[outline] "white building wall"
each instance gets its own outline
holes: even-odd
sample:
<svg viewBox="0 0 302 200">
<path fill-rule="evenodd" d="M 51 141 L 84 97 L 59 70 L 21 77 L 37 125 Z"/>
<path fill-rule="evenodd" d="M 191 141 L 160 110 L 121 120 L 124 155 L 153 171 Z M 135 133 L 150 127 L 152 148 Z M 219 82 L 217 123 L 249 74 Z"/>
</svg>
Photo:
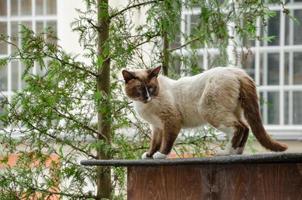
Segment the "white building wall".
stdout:
<svg viewBox="0 0 302 200">
<path fill-rule="evenodd" d="M 85 9 L 85 2 L 82 0 L 58 0 L 57 3 L 57 23 L 58 37 L 59 39 L 58 44 L 67 52 L 74 54 L 80 54 L 83 50 L 80 45 L 78 41 L 79 41 L 79 37 L 78 33 L 72 31 L 71 24 L 78 16 L 76 9 Z"/>
</svg>

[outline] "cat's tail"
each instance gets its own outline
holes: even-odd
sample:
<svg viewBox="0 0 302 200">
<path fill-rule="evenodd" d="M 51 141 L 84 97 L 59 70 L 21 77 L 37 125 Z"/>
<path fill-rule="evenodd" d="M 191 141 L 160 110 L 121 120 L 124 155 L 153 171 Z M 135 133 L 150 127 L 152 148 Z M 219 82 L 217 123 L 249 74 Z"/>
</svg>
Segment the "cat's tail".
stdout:
<svg viewBox="0 0 302 200">
<path fill-rule="evenodd" d="M 240 97 L 241 105 L 244 111 L 244 115 L 251 128 L 253 133 L 258 141 L 259 141 L 261 145 L 270 150 L 275 151 L 284 151 L 287 149 L 287 145 L 275 141 L 268 135 L 263 126 L 261 118 L 256 89 L 255 83 L 254 82 L 249 76 L 245 75 L 246 76 L 240 76 Z"/>
</svg>

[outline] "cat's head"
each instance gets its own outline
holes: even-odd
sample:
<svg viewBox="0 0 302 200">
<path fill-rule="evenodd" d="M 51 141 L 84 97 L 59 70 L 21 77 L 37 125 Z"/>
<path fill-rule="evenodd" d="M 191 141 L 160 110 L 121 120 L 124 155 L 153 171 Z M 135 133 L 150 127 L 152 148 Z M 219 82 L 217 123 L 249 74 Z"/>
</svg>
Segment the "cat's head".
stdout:
<svg viewBox="0 0 302 200">
<path fill-rule="evenodd" d="M 121 71 L 125 81 L 125 91 L 128 97 L 133 100 L 138 101 L 145 103 L 149 102 L 158 95 L 159 91 L 159 86 L 157 78 L 159 73 L 161 69 L 161 67 L 160 66 L 152 69 L 137 70 L 131 71 L 125 70 Z"/>
</svg>

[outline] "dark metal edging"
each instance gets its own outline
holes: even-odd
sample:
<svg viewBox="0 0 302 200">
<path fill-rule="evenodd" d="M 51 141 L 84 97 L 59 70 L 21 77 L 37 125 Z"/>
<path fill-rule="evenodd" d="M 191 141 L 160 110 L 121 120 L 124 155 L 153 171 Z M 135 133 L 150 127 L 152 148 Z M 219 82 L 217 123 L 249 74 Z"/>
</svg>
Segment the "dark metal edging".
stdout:
<svg viewBox="0 0 302 200">
<path fill-rule="evenodd" d="M 271 153 L 267 154 L 243 155 L 220 156 L 201 158 L 186 158 L 158 160 L 149 159 L 147 160 L 83 160 L 79 163 L 86 166 L 111 166 L 118 167 L 139 166 L 166 166 L 189 165 L 197 165 L 220 164 L 253 164 L 253 163 L 257 164 L 262 163 L 266 164 L 273 163 L 302 163 L 302 153 Z"/>
</svg>

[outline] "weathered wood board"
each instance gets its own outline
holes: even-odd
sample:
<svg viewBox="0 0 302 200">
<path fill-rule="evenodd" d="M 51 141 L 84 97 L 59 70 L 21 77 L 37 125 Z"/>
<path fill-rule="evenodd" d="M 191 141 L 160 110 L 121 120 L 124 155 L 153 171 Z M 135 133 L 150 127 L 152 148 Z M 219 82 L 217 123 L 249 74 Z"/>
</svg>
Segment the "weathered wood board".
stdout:
<svg viewBox="0 0 302 200">
<path fill-rule="evenodd" d="M 267 163 L 263 164 L 251 163 L 247 163 L 239 164 L 236 163 L 232 164 L 187 165 L 167 166 L 128 166 L 128 200 L 302 200 L 302 163 Z"/>
</svg>

